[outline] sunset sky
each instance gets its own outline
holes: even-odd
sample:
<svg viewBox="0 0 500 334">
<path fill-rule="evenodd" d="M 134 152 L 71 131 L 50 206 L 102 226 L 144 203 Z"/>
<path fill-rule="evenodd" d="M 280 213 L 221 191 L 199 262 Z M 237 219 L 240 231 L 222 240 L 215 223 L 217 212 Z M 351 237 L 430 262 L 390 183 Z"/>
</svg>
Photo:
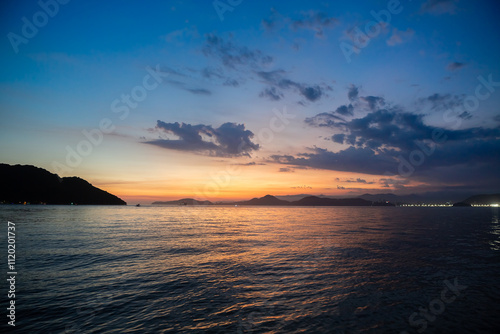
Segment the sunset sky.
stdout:
<svg viewBox="0 0 500 334">
<path fill-rule="evenodd" d="M 344 196 L 368 193 L 410 193 L 467 191 L 484 194 L 500 190 L 500 9 L 498 1 L 447 0 L 333 1 L 110 1 L 5 1 L 1 3 L 2 65 L 0 72 L 0 163 L 37 165 L 61 176 L 79 176 L 131 203 L 192 197 L 211 200 L 244 199 L 266 195 L 306 194 Z"/>
</svg>

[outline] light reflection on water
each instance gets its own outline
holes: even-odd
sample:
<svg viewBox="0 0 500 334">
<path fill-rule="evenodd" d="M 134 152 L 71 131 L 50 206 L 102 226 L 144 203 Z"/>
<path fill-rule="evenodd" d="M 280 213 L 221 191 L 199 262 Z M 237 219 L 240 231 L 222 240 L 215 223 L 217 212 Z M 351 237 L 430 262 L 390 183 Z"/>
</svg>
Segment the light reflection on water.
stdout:
<svg viewBox="0 0 500 334">
<path fill-rule="evenodd" d="M 16 221 L 19 282 L 18 306 L 18 327 L 28 332 L 67 332 L 132 333 L 192 332 L 235 333 L 263 333 L 336 332 L 343 333 L 415 331 L 407 317 L 440 293 L 445 279 L 457 278 L 470 288 L 426 329 L 426 333 L 483 332 L 498 326 L 499 293 L 496 289 L 500 276 L 498 209 L 482 208 L 455 208 L 333 207 L 327 208 L 281 207 L 82 207 L 46 206 L 34 207 L 0 206 L 1 221 Z"/>
</svg>

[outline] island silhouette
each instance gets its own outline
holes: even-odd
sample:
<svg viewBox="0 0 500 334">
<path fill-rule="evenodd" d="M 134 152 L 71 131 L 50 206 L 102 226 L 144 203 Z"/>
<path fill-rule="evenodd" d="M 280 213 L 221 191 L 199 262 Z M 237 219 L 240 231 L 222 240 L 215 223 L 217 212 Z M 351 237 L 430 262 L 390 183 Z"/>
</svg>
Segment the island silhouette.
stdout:
<svg viewBox="0 0 500 334">
<path fill-rule="evenodd" d="M 93 186 L 88 182 L 78 177 L 60 177 L 44 169 L 29 165 L 10 165 L 1 163 L 0 166 L 0 203 L 7 204 L 37 204 L 88 205 L 126 205 L 126 202 L 116 196 L 98 188 Z"/>
</svg>

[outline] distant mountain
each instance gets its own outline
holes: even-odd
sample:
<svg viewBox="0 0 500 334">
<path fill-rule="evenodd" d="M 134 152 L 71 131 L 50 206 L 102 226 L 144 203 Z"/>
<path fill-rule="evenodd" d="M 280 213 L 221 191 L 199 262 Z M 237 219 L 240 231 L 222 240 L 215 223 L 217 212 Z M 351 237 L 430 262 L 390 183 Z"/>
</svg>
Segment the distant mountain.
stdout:
<svg viewBox="0 0 500 334">
<path fill-rule="evenodd" d="M 0 164 L 0 203 L 11 204 L 27 203 L 34 204 L 68 204 L 91 205 L 126 205 L 126 202 L 114 195 L 93 186 L 83 179 L 76 177 L 68 177 L 60 178 L 58 175 L 51 173 L 44 169 L 29 165 L 16 165 Z"/>
<path fill-rule="evenodd" d="M 151 203 L 154 205 L 213 205 L 213 203 L 207 200 L 208 201 L 199 201 L 195 199 L 191 198 L 183 198 L 185 199 L 181 199 L 172 201 L 158 201 Z"/>
<path fill-rule="evenodd" d="M 292 195 L 274 196 L 277 198 L 281 200 L 283 200 L 291 202 L 297 201 L 303 199 L 303 198 L 312 196 L 314 195 L 308 194 L 299 194 L 297 195 Z M 329 198 L 329 196 L 322 195 L 318 195 L 315 197 L 325 198 Z"/>
<path fill-rule="evenodd" d="M 223 204 L 230 205 L 249 205 L 272 206 L 392 206 L 395 204 L 383 202 L 375 202 L 369 201 L 359 198 L 347 198 L 337 199 L 325 197 L 313 196 L 308 196 L 295 201 L 285 201 L 271 195 L 267 195 L 260 198 L 254 198 L 248 201 L 232 202 Z"/>
<path fill-rule="evenodd" d="M 243 201 L 232 203 L 230 204 L 241 205 L 256 205 L 273 206 L 277 206 L 290 205 L 290 202 L 288 201 L 281 200 L 271 195 L 266 195 L 266 196 L 259 198 L 254 198 L 248 201 Z"/>
<path fill-rule="evenodd" d="M 315 196 L 310 196 L 302 199 L 298 201 L 292 202 L 291 205 L 298 206 L 373 206 L 371 205 L 380 206 L 395 206 L 391 203 L 381 202 L 374 202 L 362 199 L 363 198 L 344 198 L 340 199 L 326 198 L 322 198 Z"/>
<path fill-rule="evenodd" d="M 468 198 L 462 201 L 463 203 L 481 205 L 500 204 L 500 194 L 483 194 L 479 195 L 475 195 Z"/>
</svg>

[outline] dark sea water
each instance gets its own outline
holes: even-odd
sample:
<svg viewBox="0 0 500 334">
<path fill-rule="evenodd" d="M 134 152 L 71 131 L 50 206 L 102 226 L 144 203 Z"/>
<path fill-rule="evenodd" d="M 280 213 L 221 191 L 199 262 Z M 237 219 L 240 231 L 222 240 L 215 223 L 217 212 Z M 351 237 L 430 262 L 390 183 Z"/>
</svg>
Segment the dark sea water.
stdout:
<svg viewBox="0 0 500 334">
<path fill-rule="evenodd" d="M 16 223 L 16 332 L 29 333 L 405 333 L 495 333 L 500 326 L 500 229 L 498 208 L 300 207 L 116 207 L 94 206 L 0 206 L 2 263 L 1 298 L 1 332 L 13 329 L 7 323 L 7 220 Z"/>
</svg>

